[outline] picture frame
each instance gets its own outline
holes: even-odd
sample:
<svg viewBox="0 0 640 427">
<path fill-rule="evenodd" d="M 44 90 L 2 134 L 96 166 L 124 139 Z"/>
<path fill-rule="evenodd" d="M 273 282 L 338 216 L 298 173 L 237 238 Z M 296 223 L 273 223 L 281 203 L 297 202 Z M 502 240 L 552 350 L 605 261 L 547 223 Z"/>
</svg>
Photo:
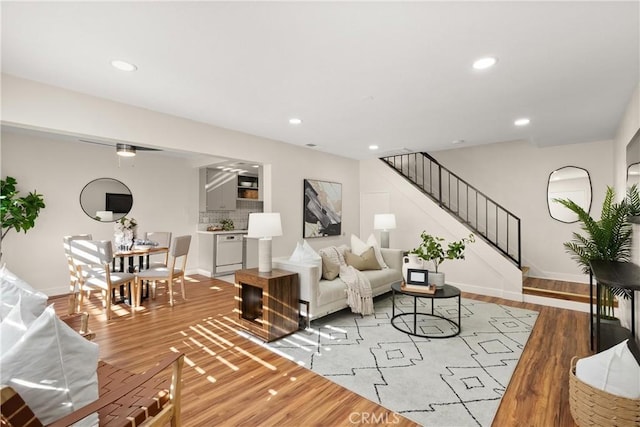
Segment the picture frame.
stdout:
<svg viewBox="0 0 640 427">
<path fill-rule="evenodd" d="M 310 179 L 304 179 L 303 186 L 303 238 L 309 238 L 341 235 L 342 197 L 342 183 Z"/>
<path fill-rule="evenodd" d="M 429 287 L 428 276 L 429 271 L 422 269 L 407 269 L 407 285 L 411 285 L 422 286 Z"/>
</svg>

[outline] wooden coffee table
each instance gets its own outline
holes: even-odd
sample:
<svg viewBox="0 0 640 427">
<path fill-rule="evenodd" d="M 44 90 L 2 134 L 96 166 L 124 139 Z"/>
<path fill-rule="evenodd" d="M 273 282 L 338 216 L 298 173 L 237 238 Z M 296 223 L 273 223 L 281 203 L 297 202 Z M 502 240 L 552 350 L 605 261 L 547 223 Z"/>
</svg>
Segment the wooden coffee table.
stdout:
<svg viewBox="0 0 640 427">
<path fill-rule="evenodd" d="M 457 336 L 461 330 L 461 293 L 460 289 L 450 285 L 445 284 L 442 288 L 437 289 L 434 294 L 407 290 L 402 287 L 400 282 L 392 284 L 392 316 L 391 323 L 393 327 L 400 331 L 413 336 L 428 338 L 447 338 Z M 454 333 L 443 335 L 445 334 L 438 335 L 424 334 L 418 333 L 417 326 L 417 320 L 419 316 L 445 320 L 455 327 Z M 446 299 L 458 297 L 458 317 L 457 321 L 438 315 L 434 313 L 434 301 L 437 299 Z M 397 293 L 409 296 L 414 297 L 413 312 L 395 314 L 395 294 Z M 418 298 L 424 298 L 431 299 L 431 313 L 423 313 L 417 311 L 417 302 Z M 411 322 L 399 321 L 407 317 L 412 318 L 413 329 L 410 325 Z M 401 323 L 400 327 L 397 323 Z"/>
</svg>

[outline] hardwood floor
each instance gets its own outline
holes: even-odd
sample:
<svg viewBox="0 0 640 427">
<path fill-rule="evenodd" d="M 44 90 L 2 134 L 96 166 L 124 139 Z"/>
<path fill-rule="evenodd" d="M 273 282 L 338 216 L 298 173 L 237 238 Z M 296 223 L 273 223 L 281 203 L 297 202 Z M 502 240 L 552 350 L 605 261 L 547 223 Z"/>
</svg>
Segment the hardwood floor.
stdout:
<svg viewBox="0 0 640 427">
<path fill-rule="evenodd" d="M 412 426 L 416 424 L 323 378 L 262 346 L 260 341 L 244 333 L 236 321 L 234 286 L 226 282 L 192 275 L 186 288 L 188 301 L 184 301 L 177 295 L 175 307 L 169 307 L 167 295 L 160 289 L 155 301 L 145 300 L 143 308 L 132 316 L 126 306 L 118 307 L 108 322 L 97 297 L 92 297 L 82 308 L 91 314 L 89 325 L 97 337 L 93 340 L 99 345 L 101 358 L 115 365 L 137 372 L 145 371 L 171 350 L 186 353 L 184 373 L 182 418 L 184 426 L 312 426 L 387 425 Z M 493 424 L 499 426 L 574 426 L 568 404 L 568 373 L 570 360 L 575 355 L 582 357 L 588 354 L 588 315 L 584 313 L 463 293 L 464 297 L 536 310 L 541 313 L 504 396 Z M 67 312 L 67 297 L 51 298 L 59 315 Z"/>
</svg>

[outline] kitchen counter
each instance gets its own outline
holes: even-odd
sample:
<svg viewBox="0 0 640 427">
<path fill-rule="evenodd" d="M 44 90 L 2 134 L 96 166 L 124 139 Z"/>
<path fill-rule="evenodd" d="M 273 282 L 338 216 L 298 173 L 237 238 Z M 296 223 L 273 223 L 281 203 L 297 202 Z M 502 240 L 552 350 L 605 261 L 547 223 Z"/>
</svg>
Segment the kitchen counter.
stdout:
<svg viewBox="0 0 640 427">
<path fill-rule="evenodd" d="M 237 229 L 239 230 L 221 231 L 214 231 L 198 230 L 197 233 L 206 234 L 245 234 L 249 231 L 247 230 L 243 230 Z"/>
</svg>

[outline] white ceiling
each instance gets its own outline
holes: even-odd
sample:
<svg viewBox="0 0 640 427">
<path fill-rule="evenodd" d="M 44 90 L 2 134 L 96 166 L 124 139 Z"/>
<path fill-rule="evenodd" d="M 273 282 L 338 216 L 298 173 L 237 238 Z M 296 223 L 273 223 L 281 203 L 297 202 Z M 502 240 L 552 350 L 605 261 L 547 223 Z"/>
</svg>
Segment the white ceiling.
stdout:
<svg viewBox="0 0 640 427">
<path fill-rule="evenodd" d="M 316 149 L 359 159 L 403 149 L 430 151 L 455 147 L 450 142 L 465 139 L 464 146 L 525 139 L 541 146 L 612 139 L 639 77 L 640 49 L 640 2 L 577 2 L 195 2 L 1 2 L 2 21 L 2 72 L 129 104 L 299 145 L 318 144 Z M 470 64 L 485 54 L 498 56 L 500 62 L 490 70 L 475 71 Z M 110 61 L 117 58 L 135 63 L 139 70 L 129 74 L 110 67 Z M 512 124 L 518 117 L 530 117 L 531 125 L 521 128 Z M 304 122 L 296 127 L 287 123 L 290 117 L 300 117 Z M 376 154 L 367 149 L 370 143 L 381 146 Z"/>
</svg>

